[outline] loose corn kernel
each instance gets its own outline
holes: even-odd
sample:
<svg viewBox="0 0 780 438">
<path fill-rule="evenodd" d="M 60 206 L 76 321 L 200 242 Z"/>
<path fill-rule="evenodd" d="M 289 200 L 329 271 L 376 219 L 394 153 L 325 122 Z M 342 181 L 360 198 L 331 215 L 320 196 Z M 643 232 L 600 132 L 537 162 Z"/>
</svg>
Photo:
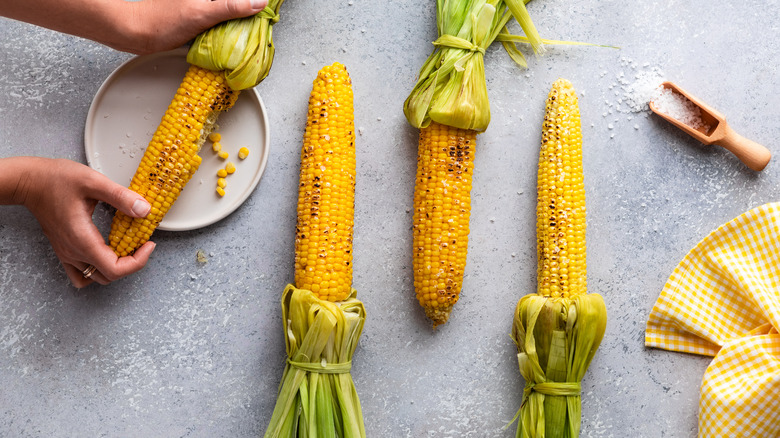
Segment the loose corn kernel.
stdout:
<svg viewBox="0 0 780 438">
<path fill-rule="evenodd" d="M 223 150 L 221 150 L 220 152 L 219 150 L 218 156 L 222 159 L 227 159 L 229 156 L 228 152 Z"/>
<path fill-rule="evenodd" d="M 295 250 L 295 283 L 298 288 L 309 289 L 322 300 L 339 301 L 346 299 L 351 294 L 352 272 L 352 249 L 354 214 L 354 196 L 356 169 L 353 99 L 350 77 L 343 65 L 336 63 L 321 69 L 313 83 L 301 153 L 301 160 Z"/>
<path fill-rule="evenodd" d="M 225 169 L 228 175 L 229 174 L 233 174 L 236 170 L 236 169 L 235 165 L 231 162 L 227 162 Z"/>
<path fill-rule="evenodd" d="M 217 141 L 212 144 L 212 149 L 213 151 L 218 153 L 221 152 L 222 148 L 222 146 L 220 142 Z"/>
<path fill-rule="evenodd" d="M 223 168 L 222 168 L 217 171 L 217 175 L 219 178 L 223 178 L 227 176 L 228 175 L 227 171 Z"/>
<path fill-rule="evenodd" d="M 213 142 L 218 142 L 221 140 L 221 136 L 220 134 L 216 132 L 211 132 L 213 133 L 209 134 L 208 139 Z"/>
<path fill-rule="evenodd" d="M 216 191 L 217 193 L 220 197 L 224 197 L 226 192 L 225 191 L 222 187 L 216 187 Z"/>
<path fill-rule="evenodd" d="M 218 187 L 219 187 L 224 189 L 226 186 L 226 182 L 225 178 L 218 178 L 217 183 Z"/>
<path fill-rule="evenodd" d="M 146 218 L 132 218 L 119 211 L 114 216 L 108 240 L 109 245 L 118 256 L 128 256 L 148 240 L 202 161 L 201 157 L 197 155 L 206 138 L 205 132 L 210 131 L 219 113 L 232 107 L 240 92 L 232 90 L 227 86 L 224 74 L 210 71 L 196 66 L 190 66 L 150 142 L 130 183 L 130 188 L 145 197 L 152 205 L 150 213 Z"/>
<path fill-rule="evenodd" d="M 458 301 L 465 269 L 468 243 L 470 207 L 470 194 L 472 182 L 474 148 L 476 144 L 476 131 L 460 129 L 433 122 L 420 131 L 414 200 L 413 227 L 413 262 L 415 291 L 418 300 L 435 327 L 446 322 L 454 304 Z"/>
<path fill-rule="evenodd" d="M 246 147 L 242 147 L 239 149 L 238 156 L 241 160 L 246 159 L 249 153 L 249 149 Z"/>
<path fill-rule="evenodd" d="M 537 188 L 537 225 L 538 295 L 550 297 L 570 297 L 586 293 L 585 196 L 582 166 L 582 140 L 580 118 L 576 92 L 569 81 L 560 78 L 553 85 L 547 99 L 539 161 Z"/>
</svg>

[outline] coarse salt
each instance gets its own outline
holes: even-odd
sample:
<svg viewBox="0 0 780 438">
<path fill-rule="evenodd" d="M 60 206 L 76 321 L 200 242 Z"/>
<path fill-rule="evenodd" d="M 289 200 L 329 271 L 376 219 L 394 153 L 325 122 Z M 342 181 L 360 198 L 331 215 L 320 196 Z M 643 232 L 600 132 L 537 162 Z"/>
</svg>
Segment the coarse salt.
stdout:
<svg viewBox="0 0 780 438">
<path fill-rule="evenodd" d="M 651 100 L 656 110 L 669 116 L 695 129 L 709 132 L 710 126 L 702 118 L 700 108 L 683 95 L 663 86 L 659 86 L 656 90 Z"/>
</svg>

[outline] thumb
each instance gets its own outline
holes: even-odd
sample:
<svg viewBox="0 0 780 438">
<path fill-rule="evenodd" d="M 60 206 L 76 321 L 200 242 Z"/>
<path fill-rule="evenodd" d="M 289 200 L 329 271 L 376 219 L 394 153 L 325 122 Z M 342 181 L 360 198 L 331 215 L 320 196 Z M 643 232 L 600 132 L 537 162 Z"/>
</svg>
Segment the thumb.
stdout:
<svg viewBox="0 0 780 438">
<path fill-rule="evenodd" d="M 246 17 L 261 12 L 266 6 L 269 0 L 218 0 L 210 2 L 214 5 L 216 10 L 214 15 L 212 18 L 217 22 L 238 18 Z"/>
<path fill-rule="evenodd" d="M 93 187 L 95 191 L 95 198 L 100 201 L 106 202 L 131 217 L 141 218 L 147 216 L 151 209 L 150 203 L 139 194 L 113 181 L 102 174 L 98 174 Z"/>
</svg>

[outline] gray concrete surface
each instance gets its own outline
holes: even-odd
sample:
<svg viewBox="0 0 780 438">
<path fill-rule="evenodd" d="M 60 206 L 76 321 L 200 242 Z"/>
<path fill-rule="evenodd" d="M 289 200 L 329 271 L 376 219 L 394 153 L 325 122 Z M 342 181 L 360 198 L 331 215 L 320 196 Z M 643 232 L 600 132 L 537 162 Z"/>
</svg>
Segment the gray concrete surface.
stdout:
<svg viewBox="0 0 780 438">
<path fill-rule="evenodd" d="M 196 231 L 155 233 L 156 251 L 144 271 L 106 287 L 72 288 L 33 217 L 23 207 L 0 207 L 0 437 L 251 437 L 263 434 L 273 407 L 285 360 L 279 297 L 293 277 L 293 248 L 298 157 L 311 83 L 319 67 L 337 60 L 347 65 L 354 82 L 358 153 L 354 283 L 369 313 L 352 372 L 361 399 L 369 437 L 510 437 L 515 426 L 506 427 L 519 407 L 523 385 L 509 334 L 515 303 L 535 287 L 534 210 L 536 165 L 544 98 L 556 77 L 570 78 L 581 95 L 588 216 L 589 289 L 604 295 L 610 315 L 605 339 L 583 383 L 582 437 L 695 437 L 699 382 L 710 358 L 646 349 L 642 344 L 646 317 L 672 269 L 691 247 L 713 229 L 744 211 L 780 197 L 778 162 L 759 173 L 751 172 L 725 150 L 703 146 L 634 103 L 636 84 L 651 76 L 673 80 L 725 113 L 734 129 L 777 152 L 780 114 L 780 82 L 778 78 L 780 4 L 776 0 L 727 2 L 657 0 L 652 2 L 534 0 L 528 7 L 543 37 L 615 45 L 621 49 L 552 45 L 543 57 L 530 57 L 527 71 L 517 67 L 498 44 L 490 48 L 485 61 L 493 123 L 478 139 L 468 264 L 462 295 L 449 323 L 433 332 L 414 298 L 411 275 L 411 211 L 417 132 L 406 124 L 401 107 L 436 36 L 434 1 L 287 0 L 275 32 L 277 55 L 269 78 L 258 86 L 271 119 L 271 156 L 265 175 L 249 200 L 225 220 Z M 0 28 L 0 156 L 35 155 L 85 161 L 83 129 L 90 102 L 103 80 L 129 56 L 87 41 L 3 19 Z M 100 205 L 94 218 L 106 233 L 112 211 Z M 207 253 L 208 264 L 197 263 L 197 250 Z"/>
</svg>

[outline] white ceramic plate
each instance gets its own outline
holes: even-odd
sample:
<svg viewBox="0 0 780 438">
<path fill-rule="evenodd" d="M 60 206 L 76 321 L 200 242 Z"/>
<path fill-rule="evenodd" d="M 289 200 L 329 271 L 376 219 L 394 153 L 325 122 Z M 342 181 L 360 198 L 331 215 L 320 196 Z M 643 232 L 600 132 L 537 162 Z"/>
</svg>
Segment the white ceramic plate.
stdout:
<svg viewBox="0 0 780 438">
<path fill-rule="evenodd" d="M 186 50 L 182 48 L 174 51 L 136 57 L 119 66 L 103 83 L 92 102 L 87 118 L 85 132 L 85 146 L 88 165 L 127 187 L 136 170 L 146 147 L 176 91 L 187 69 Z M 228 160 L 235 164 L 236 171 L 227 177 L 226 195 L 222 198 L 216 193 L 217 171 L 225 166 L 226 161 L 219 158 L 213 151 L 208 140 L 200 151 L 202 163 L 158 228 L 173 231 L 192 230 L 215 223 L 233 212 L 248 198 L 259 182 L 268 160 L 270 138 L 266 110 L 258 92 L 252 89 L 242 92 L 233 108 L 221 114 L 217 123 L 223 149 L 230 153 Z M 243 146 L 249 147 L 249 155 L 245 160 L 238 159 L 238 149 Z"/>
</svg>

